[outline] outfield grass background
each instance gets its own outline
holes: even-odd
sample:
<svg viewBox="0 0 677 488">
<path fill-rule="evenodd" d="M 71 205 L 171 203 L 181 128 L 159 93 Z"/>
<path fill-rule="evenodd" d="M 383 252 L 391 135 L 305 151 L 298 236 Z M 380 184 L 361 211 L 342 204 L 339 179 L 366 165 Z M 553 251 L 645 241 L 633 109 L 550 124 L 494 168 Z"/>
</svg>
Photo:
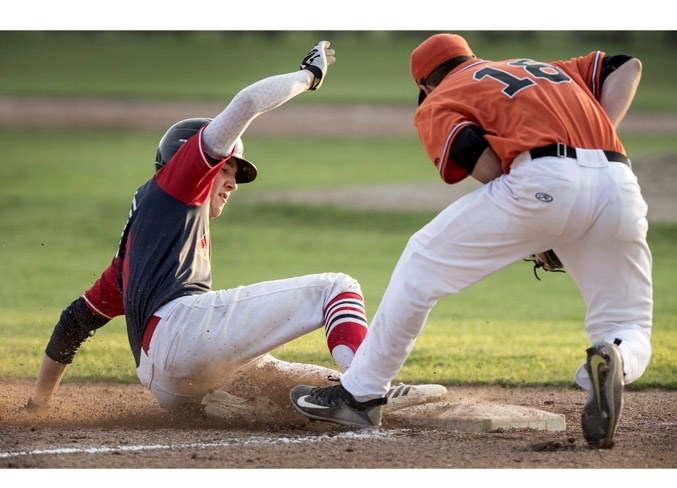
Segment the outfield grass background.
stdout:
<svg viewBox="0 0 677 488">
<path fill-rule="evenodd" d="M 381 104 L 385 103 L 416 104 L 417 92 L 409 73 L 409 57 L 412 49 L 433 32 L 413 31 L 339 31 L 325 32 L 303 31 L 262 33 L 254 31 L 202 32 L 8 31 L 0 33 L 0 96 L 31 96 L 177 99 L 228 100 L 240 89 L 272 73 L 282 73 L 295 69 L 308 50 L 319 40 L 328 39 L 337 50 L 337 64 L 332 67 L 328 84 L 311 97 L 299 97 L 294 103 L 315 103 L 320 102 Z M 677 112 L 677 99 L 669 95 L 677 84 L 677 66 L 674 62 L 677 33 L 657 31 L 469 31 L 460 31 L 468 40 L 475 53 L 485 59 L 525 57 L 546 61 L 583 55 L 593 50 L 602 50 L 610 54 L 623 53 L 639 57 L 645 66 L 641 87 L 632 110 L 670 112 Z"/>
<path fill-rule="evenodd" d="M 84 291 L 111 261 L 135 189 L 153 173 L 152 158 L 163 129 L 147 131 L 28 132 L 8 129 L 0 132 L 3 156 L 0 165 L 0 259 L 4 273 L 0 285 L 0 378 L 34 378 L 45 344 L 62 308 Z M 0 96 L 229 99 L 236 91 L 263 76 L 289 69 L 319 37 L 314 33 L 263 36 L 252 33 L 116 33 L 21 33 L 0 33 L 0 62 L 13 68 L 0 72 Z M 572 385 L 572 374 L 582 360 L 587 343 L 582 324 L 584 309 L 578 292 L 567 275 L 541 273 L 542 281 L 536 280 L 528 263 L 518 263 L 454 297 L 445 298 L 436 306 L 399 378 L 405 381 L 432 381 L 449 384 Z M 303 205 L 239 203 L 237 193 L 222 217 L 212 223 L 214 286 L 219 288 L 328 270 L 347 272 L 361 280 L 370 317 L 377 306 L 394 265 L 409 236 L 433 217 L 432 213 L 362 211 Z M 266 176 L 250 187 L 242 186 L 240 193 L 370 183 L 436 181 L 413 133 L 411 138 L 260 138 L 247 149 L 253 160 L 275 162 L 261 169 Z M 312 98 L 325 103 L 411 103 L 412 89 L 407 70 L 409 49 L 420 41 L 418 33 L 337 33 L 333 42 L 340 55 L 330 82 Z M 646 375 L 632 386 L 677 388 L 677 301 L 674 294 L 677 265 L 677 224 L 654 224 L 648 234 L 654 254 L 655 303 L 654 356 Z M 133 360 L 127 341 L 124 320 L 116 319 L 82 347 L 64 381 L 136 381 Z M 645 79 L 635 109 L 674 111 L 675 70 L 669 52 L 671 37 L 664 33 L 625 33 L 619 51 L 646 54 Z M 508 52 L 547 53 L 548 59 L 585 53 L 589 45 L 617 53 L 618 39 L 600 34 L 534 33 L 503 33 L 500 42 L 485 32 L 476 43 L 498 56 Z M 320 331 L 276 351 L 281 359 L 332 365 Z M 677 151 L 673 134 L 656 134 L 650 137 L 629 136 L 623 140 L 633 156 Z M 188 67 L 178 73 L 170 62 L 177 52 Z M 203 59 L 218 60 L 205 72 Z M 299 97 L 298 103 L 313 103 L 310 97 Z"/>
</svg>

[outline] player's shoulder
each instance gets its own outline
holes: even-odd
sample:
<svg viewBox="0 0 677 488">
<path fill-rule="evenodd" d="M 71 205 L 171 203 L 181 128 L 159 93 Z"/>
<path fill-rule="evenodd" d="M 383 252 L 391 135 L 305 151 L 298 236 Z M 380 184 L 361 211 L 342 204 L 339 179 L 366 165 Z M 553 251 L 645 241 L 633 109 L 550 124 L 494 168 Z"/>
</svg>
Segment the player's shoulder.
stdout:
<svg viewBox="0 0 677 488">
<path fill-rule="evenodd" d="M 606 52 L 599 50 L 595 50 L 582 55 L 566 59 L 553 61 L 551 63 L 555 65 L 571 66 L 573 67 L 588 66 L 594 64 L 598 64 L 602 62 L 606 56 Z"/>
</svg>

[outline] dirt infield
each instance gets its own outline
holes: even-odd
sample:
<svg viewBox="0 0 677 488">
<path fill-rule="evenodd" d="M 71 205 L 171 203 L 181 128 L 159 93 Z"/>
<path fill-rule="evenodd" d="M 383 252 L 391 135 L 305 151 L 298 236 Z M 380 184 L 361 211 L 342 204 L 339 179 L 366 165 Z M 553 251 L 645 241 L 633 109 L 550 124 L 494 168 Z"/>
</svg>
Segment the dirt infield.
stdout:
<svg viewBox="0 0 677 488">
<path fill-rule="evenodd" d="M 480 433 L 461 433 L 409 425 L 395 414 L 385 416 L 382 429 L 352 432 L 342 427 L 322 422 L 311 422 L 293 411 L 286 398 L 274 398 L 285 411 L 267 423 L 226 423 L 195 417 L 174 417 L 159 408 L 151 396 L 140 385 L 86 384 L 62 384 L 53 412 L 43 417 L 15 418 L 9 414 L 29 395 L 31 383 L 27 381 L 3 382 L 0 398 L 0 468 L 377 468 L 381 469 L 414 468 L 457 469 L 464 468 L 677 468 L 677 392 L 656 390 L 627 391 L 623 416 L 618 430 L 616 446 L 610 450 L 590 450 L 581 436 L 579 417 L 585 394 L 574 388 L 553 388 L 449 387 L 448 400 L 463 402 L 483 402 L 531 407 L 565 416 L 568 428 L 562 432 L 525 431 Z"/>
<path fill-rule="evenodd" d="M 446 469 L 488 468 L 537 469 L 562 468 L 677 468 L 677 391 L 650 390 L 626 391 L 624 411 L 613 450 L 590 450 L 582 439 L 579 417 L 586 394 L 575 388 L 553 388 L 449 387 L 448 400 L 468 402 L 484 402 L 531 407 L 564 415 L 568 426 L 564 432 L 519 431 L 515 432 L 462 433 L 430 428 L 414 427 L 396 416 L 385 417 L 382 430 L 352 432 L 332 424 L 308 421 L 292 410 L 287 398 L 274 398 L 284 413 L 268 422 L 227 424 L 199 417 L 173 416 L 159 408 L 148 392 L 138 385 L 100 384 L 64 384 L 58 392 L 53 411 L 44 416 L 16 417 L 11 414 L 30 394 L 32 381 L 2 381 L 0 392 L 0 468 L 383 468 L 429 468 Z M 128 127 L 164 127 L 179 118 L 213 112 L 214 106 L 186 104 L 172 105 L 148 103 L 106 104 L 92 110 L 92 102 L 67 102 L 36 100 L 0 100 L 0 127 Z M 280 132 L 291 127 L 311 135 L 353 131 L 365 135 L 411 133 L 410 109 L 385 108 L 380 112 L 362 107 L 349 107 L 330 113 L 319 107 L 314 118 L 294 107 L 256 122 L 251 132 Z M 677 210 L 674 188 L 677 176 L 673 153 L 633 162 L 649 205 L 651 221 L 675 221 Z M 436 190 L 426 185 L 408 190 L 421 194 L 417 208 L 438 208 L 455 196 L 441 183 Z M 677 134 L 674 118 L 656 119 L 631 116 L 625 129 L 650 132 L 657 125 L 668 132 Z M 371 202 L 338 195 L 337 200 L 372 206 L 377 201 L 388 207 L 392 186 L 356 192 L 373 195 Z M 276 194 L 265 198 L 317 200 L 317 194 Z M 299 482 L 324 484 L 322 478 L 304 478 Z M 323 190 L 324 202 L 331 201 L 332 194 Z"/>
</svg>

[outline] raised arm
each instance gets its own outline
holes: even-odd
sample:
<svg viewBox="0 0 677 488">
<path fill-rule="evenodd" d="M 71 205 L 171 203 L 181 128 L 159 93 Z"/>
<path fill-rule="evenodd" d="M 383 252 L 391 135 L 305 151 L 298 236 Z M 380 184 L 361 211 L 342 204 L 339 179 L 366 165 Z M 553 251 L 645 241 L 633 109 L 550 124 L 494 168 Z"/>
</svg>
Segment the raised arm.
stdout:
<svg viewBox="0 0 677 488">
<path fill-rule="evenodd" d="M 229 156 L 237 138 L 241 136 L 252 121 L 261 114 L 276 108 L 303 92 L 318 89 L 323 82 L 329 65 L 335 63 L 335 54 L 328 41 L 320 41 L 308 54 L 303 60 L 298 71 L 272 76 L 259 81 L 240 91 L 232 100 L 223 112 L 216 116 L 203 132 L 203 140 L 205 149 L 208 155 L 217 159 Z"/>
</svg>

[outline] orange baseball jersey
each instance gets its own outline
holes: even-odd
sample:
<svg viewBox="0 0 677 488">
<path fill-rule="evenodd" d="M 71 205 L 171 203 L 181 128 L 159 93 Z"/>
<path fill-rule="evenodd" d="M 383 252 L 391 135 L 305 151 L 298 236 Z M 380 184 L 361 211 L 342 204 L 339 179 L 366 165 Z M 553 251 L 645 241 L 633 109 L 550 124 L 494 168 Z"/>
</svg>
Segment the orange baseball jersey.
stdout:
<svg viewBox="0 0 677 488">
<path fill-rule="evenodd" d="M 538 147 L 560 142 L 576 147 L 616 151 L 626 154 L 611 122 L 599 103 L 601 94 L 600 75 L 605 52 L 595 51 L 585 56 L 563 61 L 545 63 L 527 59 L 516 59 L 500 61 L 472 60 L 465 63 L 448 75 L 427 97 L 417 110 L 414 119 L 423 146 L 445 182 L 451 184 L 465 179 L 469 175 L 450 158 L 450 150 L 455 138 L 464 127 L 475 125 L 481 130 L 500 160 L 504 171 L 508 172 L 513 159 L 522 152 Z"/>
</svg>

